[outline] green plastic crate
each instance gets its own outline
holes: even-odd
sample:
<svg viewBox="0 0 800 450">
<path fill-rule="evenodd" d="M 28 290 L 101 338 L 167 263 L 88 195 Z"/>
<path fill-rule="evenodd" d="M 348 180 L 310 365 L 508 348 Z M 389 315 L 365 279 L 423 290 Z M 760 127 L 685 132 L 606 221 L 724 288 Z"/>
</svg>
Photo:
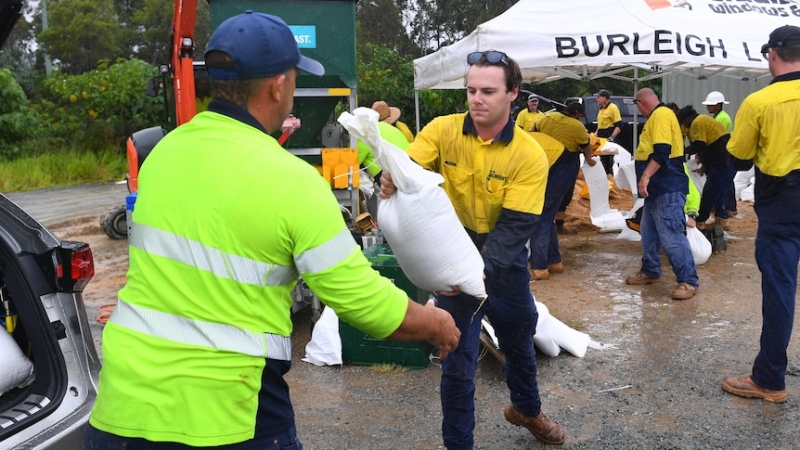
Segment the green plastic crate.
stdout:
<svg viewBox="0 0 800 450">
<path fill-rule="evenodd" d="M 345 364 L 362 365 L 369 366 L 381 364 L 393 364 L 418 369 L 426 368 L 430 361 L 429 356 L 436 347 L 426 341 L 398 342 L 375 338 L 340 320 L 339 328 L 342 345 L 342 359 Z M 421 290 L 411 283 L 401 269 L 389 247 L 384 244 L 376 244 L 364 250 L 364 254 L 371 263 L 373 268 L 386 277 L 390 279 L 399 287 L 404 290 L 409 297 L 421 304 L 425 304 L 429 297 L 429 292 Z"/>
</svg>

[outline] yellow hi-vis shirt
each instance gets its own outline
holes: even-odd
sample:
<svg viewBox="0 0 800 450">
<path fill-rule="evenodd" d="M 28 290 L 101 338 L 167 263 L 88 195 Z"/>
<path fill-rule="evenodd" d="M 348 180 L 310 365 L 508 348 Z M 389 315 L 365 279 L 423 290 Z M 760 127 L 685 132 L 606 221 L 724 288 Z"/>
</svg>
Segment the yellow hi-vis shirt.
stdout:
<svg viewBox="0 0 800 450">
<path fill-rule="evenodd" d="M 609 103 L 606 108 L 602 108 L 598 111 L 597 120 L 597 129 L 602 130 L 612 128 L 612 131 L 616 124 L 622 120 L 621 115 L 619 109 L 615 103 Z"/>
<path fill-rule="evenodd" d="M 407 151 L 410 157 L 425 168 L 442 174 L 445 179 L 444 187 L 462 224 L 468 229 L 480 234 L 489 233 L 494 227 L 503 208 L 524 213 L 541 214 L 549 167 L 547 157 L 539 144 L 525 132 L 512 124 L 513 136 L 508 143 L 496 138 L 487 142 L 464 128 L 467 113 L 438 117 L 428 124 L 417 136 Z"/>
<path fill-rule="evenodd" d="M 688 132 L 688 138 L 690 142 L 701 141 L 709 146 L 728 133 L 724 126 L 718 121 L 709 116 L 703 115 L 699 115 L 693 120 Z"/>
<path fill-rule="evenodd" d="M 518 113 L 515 123 L 515 125 L 521 128 L 525 131 L 533 131 L 534 124 L 545 115 L 541 111 L 532 112 L 527 108 Z"/>
<path fill-rule="evenodd" d="M 764 174 L 776 177 L 782 177 L 800 168 L 800 129 L 798 129 L 798 117 L 800 117 L 800 80 L 794 80 L 775 82 L 756 92 L 749 95 L 742 103 L 736 115 L 736 127 L 727 146 L 728 152 L 733 156 L 742 160 L 752 160 L 755 166 Z"/>
<path fill-rule="evenodd" d="M 346 226 L 331 189 L 312 166 L 288 152 L 263 131 L 222 113 L 207 111 L 169 133 L 154 149 L 142 166 L 130 240 L 130 268 L 116 308 L 103 332 L 103 366 L 100 375 L 98 396 L 89 422 L 96 428 L 116 435 L 206 447 L 237 443 L 254 438 L 256 430 L 286 431 L 295 421 L 287 386 L 282 377 L 291 365 L 291 293 L 300 275 L 321 301 L 335 310 L 340 317 L 379 339 L 396 331 L 405 316 L 408 300 L 404 292 L 373 270 Z"/>
<path fill-rule="evenodd" d="M 589 144 L 590 139 L 589 134 L 585 126 L 578 120 L 560 112 L 553 111 L 548 113 L 536 123 L 535 130 L 551 136 L 561 142 L 567 150 L 577 153 L 581 152 L 580 147 Z"/>
<path fill-rule="evenodd" d="M 566 149 L 563 144 L 554 138 L 541 132 L 529 132 L 528 134 L 536 140 L 542 148 L 547 156 L 548 162 L 548 166 L 551 168 Z"/>
</svg>

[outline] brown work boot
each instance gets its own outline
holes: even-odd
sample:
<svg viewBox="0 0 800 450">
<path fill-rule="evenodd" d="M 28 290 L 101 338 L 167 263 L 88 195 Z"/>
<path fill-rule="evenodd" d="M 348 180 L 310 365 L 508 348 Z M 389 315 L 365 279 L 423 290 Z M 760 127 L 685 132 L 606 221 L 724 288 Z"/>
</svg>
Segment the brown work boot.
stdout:
<svg viewBox="0 0 800 450">
<path fill-rule="evenodd" d="M 550 278 L 550 277 L 548 269 L 529 269 L 531 280 L 546 280 Z"/>
<path fill-rule="evenodd" d="M 643 273 L 640 271 L 630 276 L 626 280 L 627 285 L 644 285 L 658 283 L 662 282 L 660 278 L 652 278 Z"/>
<path fill-rule="evenodd" d="M 724 231 L 730 231 L 729 219 L 718 218 L 714 220 L 716 221 L 716 223 L 721 226 Z"/>
<path fill-rule="evenodd" d="M 750 398 L 760 398 L 766 401 L 777 403 L 782 403 L 786 401 L 787 395 L 785 390 L 775 391 L 762 388 L 755 384 L 749 376 L 742 376 L 738 377 L 727 377 L 722 380 L 722 389 L 727 392 L 741 397 Z"/>
<path fill-rule="evenodd" d="M 681 283 L 672 291 L 672 299 L 677 300 L 686 300 L 691 298 L 697 293 L 697 289 L 687 283 Z"/>
<path fill-rule="evenodd" d="M 713 226 L 712 225 L 707 222 L 696 222 L 696 228 L 701 231 L 708 229 L 709 229 Z"/>
<path fill-rule="evenodd" d="M 565 440 L 565 433 L 561 427 L 555 422 L 550 419 L 541 411 L 537 417 L 527 417 L 523 415 L 510 403 L 504 410 L 504 415 L 507 421 L 518 426 L 523 426 L 529 430 L 538 440 L 546 444 L 557 445 L 563 444 Z"/>
<path fill-rule="evenodd" d="M 550 273 L 564 273 L 564 268 L 563 263 L 560 262 L 556 263 L 548 264 L 547 269 Z"/>
<path fill-rule="evenodd" d="M 578 232 L 578 228 L 568 227 L 564 225 L 557 225 L 556 228 L 557 234 L 568 235 L 577 234 Z"/>
</svg>

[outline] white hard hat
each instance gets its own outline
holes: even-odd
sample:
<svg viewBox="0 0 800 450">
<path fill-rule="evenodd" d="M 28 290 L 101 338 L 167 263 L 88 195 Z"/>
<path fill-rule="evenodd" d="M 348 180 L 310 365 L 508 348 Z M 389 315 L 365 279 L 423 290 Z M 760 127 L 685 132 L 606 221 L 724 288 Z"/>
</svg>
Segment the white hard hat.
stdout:
<svg viewBox="0 0 800 450">
<path fill-rule="evenodd" d="M 731 102 L 725 101 L 724 95 L 720 91 L 712 91 L 707 95 L 706 100 L 701 103 L 704 105 L 716 105 L 720 103 L 728 104 Z"/>
</svg>

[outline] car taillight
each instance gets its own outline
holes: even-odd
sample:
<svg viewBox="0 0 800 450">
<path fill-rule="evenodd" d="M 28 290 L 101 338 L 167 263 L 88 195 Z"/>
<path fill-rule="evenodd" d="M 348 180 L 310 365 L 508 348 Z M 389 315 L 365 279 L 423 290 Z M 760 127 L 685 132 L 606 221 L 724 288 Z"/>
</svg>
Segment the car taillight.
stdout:
<svg viewBox="0 0 800 450">
<path fill-rule="evenodd" d="M 92 250 L 88 244 L 81 242 L 63 241 L 59 252 L 59 256 L 57 264 L 57 272 L 58 284 L 60 288 L 69 291 L 82 291 L 95 274 Z"/>
</svg>

